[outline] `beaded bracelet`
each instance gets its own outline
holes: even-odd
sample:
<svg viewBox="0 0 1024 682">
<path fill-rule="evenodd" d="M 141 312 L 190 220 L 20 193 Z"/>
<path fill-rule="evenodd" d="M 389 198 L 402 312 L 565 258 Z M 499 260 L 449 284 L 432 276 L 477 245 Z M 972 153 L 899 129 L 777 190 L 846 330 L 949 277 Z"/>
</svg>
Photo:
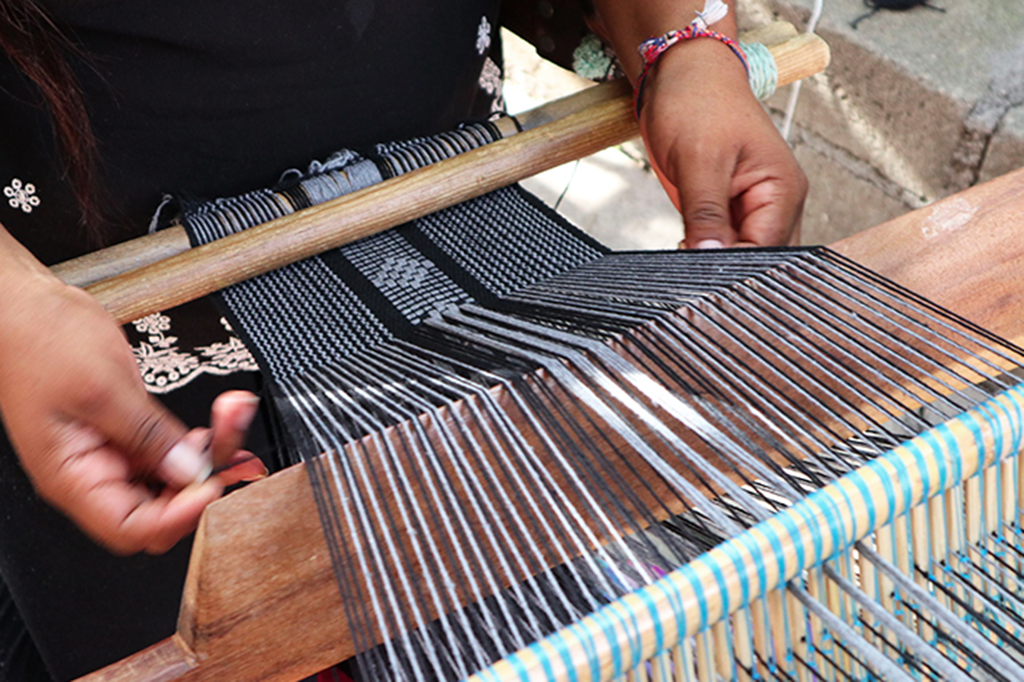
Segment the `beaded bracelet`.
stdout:
<svg viewBox="0 0 1024 682">
<path fill-rule="evenodd" d="M 637 80 L 635 88 L 635 112 L 638 119 L 641 112 L 643 91 L 650 71 L 661 56 L 673 46 L 681 42 L 698 38 L 711 38 L 719 41 L 728 46 L 741 62 L 749 77 L 750 69 L 746 56 L 737 41 L 721 33 L 710 30 L 709 26 L 724 17 L 728 7 L 717 0 L 709 0 L 704 12 L 698 12 L 695 20 L 683 29 L 670 31 L 662 36 L 650 38 L 642 43 L 638 49 L 643 61 L 643 68 Z M 715 6 L 709 11 L 711 5 Z"/>
</svg>

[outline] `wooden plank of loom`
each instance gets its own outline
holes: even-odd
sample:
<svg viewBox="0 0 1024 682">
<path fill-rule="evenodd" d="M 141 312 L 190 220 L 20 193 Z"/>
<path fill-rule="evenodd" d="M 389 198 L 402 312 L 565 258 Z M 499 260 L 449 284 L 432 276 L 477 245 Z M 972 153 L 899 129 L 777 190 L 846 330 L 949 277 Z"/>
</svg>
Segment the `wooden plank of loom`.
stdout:
<svg viewBox="0 0 1024 682">
<path fill-rule="evenodd" d="M 834 250 L 1019 345 L 1024 345 L 1024 168 L 970 189 L 831 245 Z"/>
</svg>

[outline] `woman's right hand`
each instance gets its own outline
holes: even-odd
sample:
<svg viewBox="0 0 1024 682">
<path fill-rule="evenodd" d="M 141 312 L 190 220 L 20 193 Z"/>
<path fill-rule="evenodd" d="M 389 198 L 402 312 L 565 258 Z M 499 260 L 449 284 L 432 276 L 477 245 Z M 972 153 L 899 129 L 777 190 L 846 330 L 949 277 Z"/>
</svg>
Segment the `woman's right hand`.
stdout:
<svg viewBox="0 0 1024 682">
<path fill-rule="evenodd" d="M 247 394 L 221 402 L 221 411 L 231 413 L 214 439 L 207 429 L 188 429 L 145 391 L 134 357 L 120 327 L 93 297 L 56 279 L 0 227 L 0 415 L 22 465 L 40 496 L 71 518 L 87 534 L 116 553 L 162 553 L 195 528 L 203 508 L 222 494 L 224 479 L 204 475 L 212 465 L 211 442 L 238 444 L 242 438 L 232 431 L 239 425 L 242 437 L 256 411 L 256 398 Z M 220 453 L 220 460 L 232 459 L 235 453 Z"/>
</svg>

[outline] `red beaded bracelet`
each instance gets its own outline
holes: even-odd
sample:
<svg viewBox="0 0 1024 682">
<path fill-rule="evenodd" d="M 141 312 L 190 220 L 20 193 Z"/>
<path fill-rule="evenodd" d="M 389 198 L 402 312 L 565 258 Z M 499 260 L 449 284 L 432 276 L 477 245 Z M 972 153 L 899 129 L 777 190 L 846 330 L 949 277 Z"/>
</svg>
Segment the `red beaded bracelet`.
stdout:
<svg viewBox="0 0 1024 682">
<path fill-rule="evenodd" d="M 643 68 L 637 80 L 635 88 L 635 112 L 638 119 L 641 112 L 643 92 L 649 72 L 663 54 L 673 46 L 681 42 L 697 38 L 711 38 L 726 44 L 740 60 L 749 77 L 749 65 L 746 57 L 736 40 L 718 32 L 708 29 L 704 17 L 704 13 L 698 13 L 698 18 L 682 30 L 673 30 L 659 37 L 653 37 L 643 42 L 638 49 L 643 61 Z"/>
</svg>

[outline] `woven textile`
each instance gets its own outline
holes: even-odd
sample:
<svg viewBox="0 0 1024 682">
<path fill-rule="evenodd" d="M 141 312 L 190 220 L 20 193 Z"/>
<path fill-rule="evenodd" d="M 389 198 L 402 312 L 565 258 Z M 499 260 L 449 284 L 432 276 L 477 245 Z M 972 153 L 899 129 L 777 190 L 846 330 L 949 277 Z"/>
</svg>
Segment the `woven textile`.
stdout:
<svg viewBox="0 0 1024 682">
<path fill-rule="evenodd" d="M 1006 371 L 1024 366 L 1024 353 L 822 248 L 608 253 L 519 188 L 512 186 L 229 289 L 220 298 L 270 376 L 290 455 L 304 461 L 341 595 L 360 679 L 462 680 L 502 659 L 506 670 L 563 665 L 570 645 L 587 654 L 579 669 L 649 674 L 647 659 L 668 647 L 660 677 L 684 676 L 716 664 L 683 660 L 707 635 L 710 586 L 694 583 L 695 565 L 720 543 L 736 544 L 707 575 L 724 576 L 747 551 L 751 560 L 721 595 L 748 603 L 752 585 L 766 585 L 765 567 L 782 555 L 783 535 L 816 518 L 811 546 L 801 529 L 794 536 L 803 571 L 824 560 L 826 546 L 841 566 L 849 546 L 870 530 L 849 503 L 859 472 L 889 461 L 908 442 L 938 442 L 967 409 L 987 414 L 1020 382 Z M 888 652 L 855 629 L 878 627 L 818 601 L 821 576 L 839 580 L 831 564 L 784 587 L 803 610 L 781 609 L 791 620 L 763 637 L 743 636 L 761 616 L 739 614 L 714 648 L 722 679 L 755 678 L 777 668 L 796 680 L 798 664 L 817 675 L 808 649 L 840 671 L 848 655 L 874 679 L 902 679 L 905 654 Z M 203 224 L 232 232 L 279 206 L 318 198 L 414 168 L 455 145 L 434 140 L 384 146 L 369 154 L 341 153 L 284 189 L 215 203 L 197 210 Z M 972 680 L 971 646 L 951 655 L 894 620 L 890 625 L 945 679 Z M 947 545 L 929 555 L 943 567 L 1017 544 L 984 538 L 957 517 Z M 1024 671 L 954 612 L 930 602 L 922 626 L 935 632 L 950 626 L 964 643 L 990 645 L 1011 680 Z M 879 620 L 892 611 L 873 590 L 876 579 L 839 587 Z M 933 566 L 915 538 L 913 564 L 937 591 L 950 589 Z M 988 514 L 1017 530 L 1019 504 L 994 503 Z M 867 511 L 894 509 L 891 485 L 878 487 Z M 985 629 L 1002 617 L 1002 603 L 977 617 Z M 885 558 L 868 560 L 891 580 L 900 571 Z M 626 621 L 652 622 L 650 637 L 635 635 Z M 666 581 L 678 581 L 677 595 L 661 601 Z M 1013 422 L 1003 443 L 1019 443 L 1020 429 Z M 960 558 L 948 552 L 954 543 L 968 548 Z M 993 488 L 1008 496 L 1011 490 L 993 477 Z M 804 498 L 821 507 L 807 512 Z"/>
<path fill-rule="evenodd" d="M 445 308 L 471 301 L 484 302 L 599 258 L 608 251 L 575 228 L 517 185 L 500 190 L 392 230 L 226 289 L 218 297 L 232 323 L 269 376 L 277 381 L 349 356 L 366 348 L 409 333 L 412 327 Z M 500 135 L 491 124 L 472 124 L 440 136 L 378 146 L 364 153 L 342 150 L 323 163 L 314 163 L 306 174 L 286 173 L 281 187 L 188 207 L 183 218 L 193 244 L 202 244 L 486 144 Z"/>
</svg>

